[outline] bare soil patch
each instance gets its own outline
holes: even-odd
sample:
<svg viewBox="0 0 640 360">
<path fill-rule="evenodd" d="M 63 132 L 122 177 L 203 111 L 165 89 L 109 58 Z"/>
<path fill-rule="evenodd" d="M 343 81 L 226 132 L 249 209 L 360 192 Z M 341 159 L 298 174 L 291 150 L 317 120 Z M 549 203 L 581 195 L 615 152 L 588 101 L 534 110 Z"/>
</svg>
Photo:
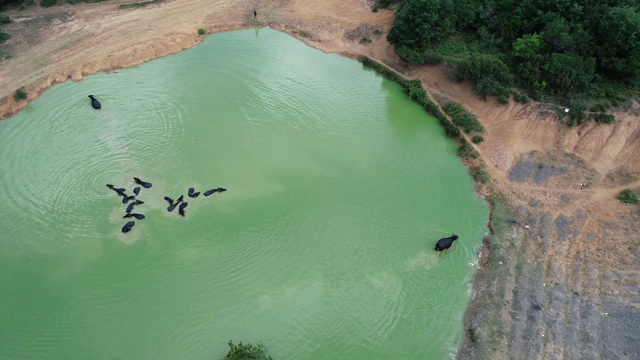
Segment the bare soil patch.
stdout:
<svg viewBox="0 0 640 360">
<path fill-rule="evenodd" d="M 475 96 L 469 83 L 455 83 L 448 80 L 442 66 L 412 66 L 398 58 L 385 38 L 393 22 L 393 13 L 383 10 L 372 13 L 372 2 L 359 0 L 169 0 L 144 7 L 120 10 L 117 5 L 133 1 L 111 0 L 99 3 L 55 6 L 50 8 L 31 7 L 6 13 L 15 21 L 4 28 L 13 36 L 10 41 L 0 46 L 0 117 L 4 119 L 27 105 L 27 101 L 15 102 L 13 96 L 15 90 L 24 86 L 31 101 L 53 84 L 71 79 L 77 81 L 90 74 L 130 66 L 192 47 L 204 38 L 197 33 L 200 27 L 211 33 L 257 26 L 267 26 L 289 33 L 313 47 L 351 57 L 366 55 L 411 78 L 419 78 L 433 97 L 454 100 L 476 115 L 485 128 L 484 142 L 475 146 L 492 180 L 477 188 L 491 200 L 493 234 L 485 239 L 473 299 L 465 318 L 468 330 L 458 358 L 497 359 L 640 359 L 640 211 L 638 207 L 622 204 L 614 198 L 624 188 L 640 189 L 640 112 L 635 102 L 615 113 L 617 121 L 610 125 L 589 122 L 577 127 L 567 127 L 556 117 L 558 113 L 539 103 L 501 105 L 494 98 L 484 101 Z M 253 8 L 258 12 L 257 20 L 253 19 Z M 581 189 L 581 182 L 588 182 L 588 187 Z"/>
</svg>

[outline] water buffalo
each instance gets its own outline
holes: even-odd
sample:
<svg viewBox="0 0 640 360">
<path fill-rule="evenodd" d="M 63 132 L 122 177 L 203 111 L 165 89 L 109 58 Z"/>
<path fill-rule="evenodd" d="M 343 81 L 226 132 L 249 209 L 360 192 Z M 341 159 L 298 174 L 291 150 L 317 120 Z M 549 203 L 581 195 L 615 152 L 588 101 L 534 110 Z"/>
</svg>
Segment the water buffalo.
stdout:
<svg viewBox="0 0 640 360">
<path fill-rule="evenodd" d="M 167 209 L 168 212 L 172 212 L 178 205 L 180 203 L 174 203 L 170 205 Z"/>
<path fill-rule="evenodd" d="M 127 214 L 123 216 L 123 218 L 127 218 L 134 217 L 138 220 L 141 220 L 145 218 L 145 215 L 136 213 L 127 213 Z"/>
<path fill-rule="evenodd" d="M 101 106 L 100 102 L 96 99 L 95 99 L 93 95 L 88 95 L 88 96 L 91 100 L 92 107 L 95 109 L 100 109 L 101 107 Z"/>
<path fill-rule="evenodd" d="M 447 249 L 451 247 L 454 241 L 458 239 L 459 238 L 457 235 L 453 234 L 451 235 L 453 236 L 445 238 L 441 238 L 437 243 L 435 247 L 435 251 L 442 251 Z"/>
<path fill-rule="evenodd" d="M 128 203 L 129 200 L 131 200 L 135 199 L 135 196 L 131 195 L 133 196 L 127 196 L 127 195 L 123 193 L 122 196 L 123 196 L 122 203 L 124 204 Z"/>
<path fill-rule="evenodd" d="M 225 189 L 220 187 L 218 188 L 209 190 L 205 192 L 204 191 L 204 196 L 208 196 L 207 197 L 217 192 L 223 192 L 227 190 Z"/>
<path fill-rule="evenodd" d="M 136 204 L 135 202 L 131 203 L 130 203 L 125 211 L 127 214 L 131 213 L 132 210 L 133 212 L 133 209 Z"/>
<path fill-rule="evenodd" d="M 184 217 L 185 215 L 185 210 L 188 205 L 188 203 L 186 202 L 184 202 L 180 204 L 179 209 L 179 214 Z"/>
<path fill-rule="evenodd" d="M 152 186 L 152 184 L 148 182 L 146 182 L 136 177 L 134 177 L 134 181 L 138 184 L 145 188 L 151 188 Z"/>
<path fill-rule="evenodd" d="M 141 191 L 140 187 L 135 187 L 133 190 L 133 192 L 136 196 L 139 195 L 140 189 Z"/>
<path fill-rule="evenodd" d="M 172 205 L 174 204 L 174 200 L 171 198 L 167 196 L 164 197 L 164 199 L 170 204 L 168 205 Z"/>
<path fill-rule="evenodd" d="M 127 190 L 123 188 L 116 188 L 111 184 L 109 184 L 105 185 L 117 193 L 118 195 L 123 196 L 124 196 L 124 192 Z"/>
<path fill-rule="evenodd" d="M 188 196 L 194 198 L 198 196 L 199 196 L 200 192 L 195 192 L 195 189 L 193 188 L 189 188 L 188 191 Z"/>
<path fill-rule="evenodd" d="M 134 203 L 134 205 L 139 205 L 144 204 L 144 202 L 140 200 L 136 199 Z"/>
<path fill-rule="evenodd" d="M 183 202 L 183 195 L 181 195 L 175 202 L 176 206 L 177 205 L 182 202 Z"/>
<path fill-rule="evenodd" d="M 135 221 L 129 221 L 123 226 L 122 231 L 124 233 L 125 233 L 129 232 L 134 225 L 135 225 Z"/>
</svg>

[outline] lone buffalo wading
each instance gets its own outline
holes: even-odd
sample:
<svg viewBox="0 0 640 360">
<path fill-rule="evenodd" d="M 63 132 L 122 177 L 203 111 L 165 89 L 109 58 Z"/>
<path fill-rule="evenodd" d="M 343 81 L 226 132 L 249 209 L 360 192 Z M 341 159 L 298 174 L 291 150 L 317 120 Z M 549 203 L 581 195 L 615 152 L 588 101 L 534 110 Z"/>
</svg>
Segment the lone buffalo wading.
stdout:
<svg viewBox="0 0 640 360">
<path fill-rule="evenodd" d="M 451 247 L 454 241 L 458 239 L 459 238 L 457 235 L 453 234 L 451 235 L 453 236 L 445 238 L 441 238 L 437 243 L 435 247 L 435 251 L 442 251 L 447 249 Z"/>
</svg>

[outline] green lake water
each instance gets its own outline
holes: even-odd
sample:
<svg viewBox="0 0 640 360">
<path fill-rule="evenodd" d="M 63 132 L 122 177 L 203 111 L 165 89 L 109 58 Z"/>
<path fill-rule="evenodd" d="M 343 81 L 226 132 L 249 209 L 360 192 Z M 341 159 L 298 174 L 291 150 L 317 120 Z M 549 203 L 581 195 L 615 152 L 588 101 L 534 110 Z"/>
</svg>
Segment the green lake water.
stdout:
<svg viewBox="0 0 640 360">
<path fill-rule="evenodd" d="M 352 60 L 315 50 L 287 35 L 268 28 L 212 35 L 193 49 L 114 73 L 93 75 L 77 83 L 68 82 L 53 87 L 14 117 L 0 123 L 0 359 L 218 359 L 226 353 L 228 340 L 266 344 L 275 359 L 447 359 L 455 355 L 462 336 L 462 321 L 489 209 L 474 191 L 472 180 L 456 155 L 456 148 L 435 120 L 404 95 L 400 87 Z M 106 183 L 132 190 L 134 175 L 154 184 L 137 196 L 145 202 L 134 211 L 147 215 L 127 234 L 120 233 L 126 206 Z M 166 211 L 165 195 L 176 198 L 182 193 L 189 203 L 184 217 Z M 443 256 L 433 252 L 435 241 L 454 232 L 461 237 Z M 189 186 L 201 191 L 217 187 L 228 188 L 228 192 L 192 199 L 185 196 Z M 91 109 L 88 93 L 102 102 L 102 110 Z"/>
</svg>

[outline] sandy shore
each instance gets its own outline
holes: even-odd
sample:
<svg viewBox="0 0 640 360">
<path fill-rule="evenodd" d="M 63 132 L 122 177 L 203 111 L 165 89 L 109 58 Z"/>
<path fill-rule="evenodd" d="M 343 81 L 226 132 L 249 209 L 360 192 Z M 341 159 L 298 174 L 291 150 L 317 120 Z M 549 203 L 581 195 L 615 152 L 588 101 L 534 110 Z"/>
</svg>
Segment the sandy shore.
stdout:
<svg viewBox="0 0 640 360">
<path fill-rule="evenodd" d="M 12 98 L 16 89 L 24 86 L 31 101 L 53 84 L 134 65 L 190 48 L 203 40 L 197 29 L 202 28 L 209 33 L 259 26 L 268 26 L 288 33 L 316 48 L 350 57 L 366 54 L 410 78 L 419 78 L 432 96 L 439 101 L 455 100 L 477 115 L 486 128 L 485 141 L 476 148 L 492 181 L 477 188 L 494 203 L 493 224 L 496 233 L 486 240 L 475 285 L 475 294 L 465 318 L 467 329 L 459 358 L 500 359 L 603 358 L 639 358 L 640 349 L 640 210 L 616 201 L 614 196 L 624 188 L 640 188 L 640 116 L 638 102 L 631 102 L 615 113 L 618 120 L 612 125 L 586 123 L 578 127 L 567 127 L 542 103 L 499 105 L 494 98 L 484 102 L 475 96 L 467 83 L 459 84 L 448 81 L 441 67 L 412 67 L 398 59 L 385 37 L 393 22 L 393 14 L 388 11 L 371 12 L 371 2 L 359 0 L 255 0 L 173 0 L 133 9 L 118 10 L 119 1 L 12 10 L 7 13 L 15 22 L 4 27 L 13 37 L 0 48 L 0 118 L 7 118 L 27 105 L 28 101 L 17 102 Z M 374 41 L 367 45 L 358 43 L 363 36 Z M 252 20 L 254 7 L 259 12 L 257 21 Z M 588 189 L 580 189 L 580 182 L 589 182 Z"/>
</svg>

